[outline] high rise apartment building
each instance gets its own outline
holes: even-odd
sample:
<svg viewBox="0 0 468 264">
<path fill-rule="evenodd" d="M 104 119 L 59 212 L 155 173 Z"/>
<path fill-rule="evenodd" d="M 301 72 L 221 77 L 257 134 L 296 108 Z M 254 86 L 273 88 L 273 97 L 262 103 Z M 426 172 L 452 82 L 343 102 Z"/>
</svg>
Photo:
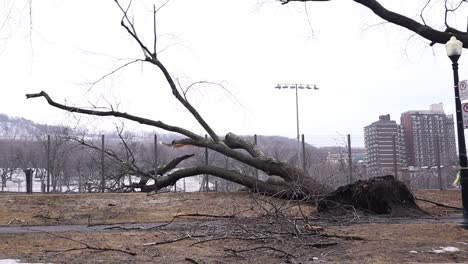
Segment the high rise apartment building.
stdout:
<svg viewBox="0 0 468 264">
<path fill-rule="evenodd" d="M 364 136 L 367 161 L 368 175 L 376 175 L 393 174 L 396 160 L 397 169 L 406 165 L 405 146 L 403 139 L 403 134 L 402 127 L 396 123 L 396 121 L 391 120 L 389 114 L 385 115 L 379 116 L 379 120 L 369 125 L 364 128 Z"/>
<path fill-rule="evenodd" d="M 407 160 L 408 166 L 422 167 L 426 166 L 430 167 L 436 165 L 437 157 L 439 156 L 441 165 L 447 165 L 456 164 L 457 159 L 455 142 L 454 121 L 453 115 L 445 115 L 442 104 L 443 103 L 430 105 L 430 110 L 424 110 L 408 111 L 401 114 L 401 126 L 403 127 Z"/>
</svg>

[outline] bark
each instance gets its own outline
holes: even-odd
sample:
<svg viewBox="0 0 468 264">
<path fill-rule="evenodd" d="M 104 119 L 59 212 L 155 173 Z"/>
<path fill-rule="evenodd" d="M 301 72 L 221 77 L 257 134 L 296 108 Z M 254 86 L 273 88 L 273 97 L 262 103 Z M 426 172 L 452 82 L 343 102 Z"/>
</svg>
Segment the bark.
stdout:
<svg viewBox="0 0 468 264">
<path fill-rule="evenodd" d="M 176 168 L 181 162 L 194 156 L 194 154 L 190 154 L 188 155 L 181 156 L 174 159 L 167 164 L 160 167 L 155 170 L 154 169 L 147 172 L 143 172 L 140 170 L 133 170 L 126 173 L 129 174 L 135 174 L 141 177 L 139 183 L 130 186 L 126 186 L 126 188 L 130 187 L 131 188 L 140 188 L 142 192 L 146 192 L 157 191 L 164 187 L 175 184 L 175 180 L 172 184 L 165 185 L 157 189 L 155 185 L 146 185 L 150 177 L 156 181 L 160 179 L 158 176 L 161 176 Z"/>
<path fill-rule="evenodd" d="M 155 184 L 149 187 L 156 191 L 162 188 L 173 185 L 179 180 L 186 177 L 207 174 L 215 176 L 244 186 L 248 188 L 253 192 L 262 193 L 281 198 L 305 200 L 310 201 L 316 201 L 322 197 L 328 190 L 326 188 L 326 192 L 318 186 L 314 184 L 314 181 L 307 181 L 305 177 L 301 182 L 286 182 L 282 185 L 273 184 L 258 180 L 250 175 L 245 175 L 233 170 L 228 170 L 213 166 L 204 165 L 188 168 L 183 168 L 175 171 L 165 176 L 158 177 Z"/>
</svg>

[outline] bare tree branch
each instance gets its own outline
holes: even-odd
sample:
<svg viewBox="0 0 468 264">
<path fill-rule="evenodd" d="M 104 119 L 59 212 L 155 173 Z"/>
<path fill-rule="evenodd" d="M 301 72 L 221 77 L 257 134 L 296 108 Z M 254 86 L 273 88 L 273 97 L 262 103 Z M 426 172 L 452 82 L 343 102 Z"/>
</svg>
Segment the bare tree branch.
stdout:
<svg viewBox="0 0 468 264">
<path fill-rule="evenodd" d="M 160 121 L 156 121 L 125 113 L 117 111 L 101 111 L 85 109 L 77 107 L 73 107 L 58 103 L 51 99 L 49 95 L 46 92 L 42 91 L 39 93 L 31 94 L 27 94 L 26 97 L 28 99 L 33 98 L 44 97 L 50 105 L 63 110 L 74 113 L 78 113 L 97 116 L 112 116 L 122 118 L 133 121 L 143 124 L 152 126 L 157 127 L 169 131 L 178 133 L 186 136 L 195 140 L 202 140 L 202 137 L 188 130 L 179 127 L 173 126 L 168 125 Z"/>
<path fill-rule="evenodd" d="M 248 153 L 254 157 L 259 158 L 265 158 L 266 156 L 257 146 L 241 138 L 233 133 L 228 133 L 224 139 L 224 143 L 229 147 L 233 149 L 243 149 L 247 151 Z"/>
<path fill-rule="evenodd" d="M 155 6 L 153 3 L 153 33 L 154 37 L 153 50 L 153 54 L 157 55 L 157 34 L 156 19 L 156 15 L 157 11 Z"/>
<path fill-rule="evenodd" d="M 158 59 L 154 58 L 148 58 L 145 60 L 157 66 L 162 72 L 171 88 L 173 94 L 176 98 L 194 117 L 207 132 L 214 141 L 219 141 L 220 139 L 210 126 L 206 122 L 201 116 L 195 108 L 180 94 L 174 81 L 170 74 L 164 65 Z"/>
<path fill-rule="evenodd" d="M 432 42 L 431 46 L 436 43 L 445 44 L 449 40 L 451 36 L 455 36 L 462 42 L 464 47 L 468 49 L 468 34 L 447 25 L 446 31 L 437 30 L 427 25 L 423 18 L 423 24 L 422 24 L 410 18 L 387 9 L 376 0 L 353 0 L 353 1 L 362 5 L 373 11 L 379 17 L 391 23 L 405 28 Z M 326 0 L 278 0 L 283 4 L 287 4 L 291 2 L 307 2 L 328 1 Z M 456 10 L 466 0 L 462 0 L 457 7 L 451 9 L 447 8 L 447 12 L 451 10 Z"/>
<path fill-rule="evenodd" d="M 127 66 L 128 66 L 136 62 L 143 62 L 144 60 L 139 59 L 135 59 L 120 66 L 108 73 L 102 76 L 98 79 L 96 81 L 92 82 L 89 88 L 88 87 L 88 92 L 97 84 L 102 81 L 106 78 L 110 76 L 119 71 Z"/>
<path fill-rule="evenodd" d="M 143 51 L 145 57 L 151 57 L 156 55 L 152 54 L 149 49 L 145 46 L 138 36 L 135 29 L 134 24 L 129 18 L 127 14 L 128 11 L 132 3 L 132 1 L 130 1 L 128 6 L 125 10 L 120 4 L 118 0 L 114 0 L 122 12 L 123 16 L 121 20 L 121 26 L 125 28 L 130 35 L 135 39 Z M 131 29 L 125 24 L 125 20 L 130 25 Z"/>
</svg>

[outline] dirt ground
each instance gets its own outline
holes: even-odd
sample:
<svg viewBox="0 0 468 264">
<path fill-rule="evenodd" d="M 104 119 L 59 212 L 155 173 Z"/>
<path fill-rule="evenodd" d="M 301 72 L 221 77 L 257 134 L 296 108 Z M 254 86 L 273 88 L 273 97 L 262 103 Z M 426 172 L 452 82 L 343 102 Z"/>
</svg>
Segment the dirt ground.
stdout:
<svg viewBox="0 0 468 264">
<path fill-rule="evenodd" d="M 342 219 L 335 219 L 316 215 L 314 207 L 306 204 L 273 199 L 247 193 L 168 193 L 152 195 L 136 193 L 128 194 L 106 193 L 102 194 L 36 194 L 32 195 L 0 194 L 0 226 L 33 230 L 35 226 L 48 225 L 72 225 L 76 224 L 91 225 L 113 224 L 113 228 L 100 232 L 54 232 L 0 233 L 0 259 L 18 259 L 29 262 L 56 263 L 415 263 L 468 262 L 468 231 L 456 226 L 461 215 L 459 210 L 441 207 L 427 202 L 418 201 L 419 206 L 432 215 L 422 219 L 391 219 L 387 217 L 374 218 L 355 214 Z M 456 190 L 449 191 L 427 190 L 415 192 L 416 197 L 461 208 L 461 193 Z M 448 246 L 455 247 L 460 251 L 455 252 L 433 253 L 437 249 Z M 145 228 L 124 228 L 121 223 L 140 223 Z M 145 223 L 154 223 L 155 228 L 148 228 Z"/>
</svg>

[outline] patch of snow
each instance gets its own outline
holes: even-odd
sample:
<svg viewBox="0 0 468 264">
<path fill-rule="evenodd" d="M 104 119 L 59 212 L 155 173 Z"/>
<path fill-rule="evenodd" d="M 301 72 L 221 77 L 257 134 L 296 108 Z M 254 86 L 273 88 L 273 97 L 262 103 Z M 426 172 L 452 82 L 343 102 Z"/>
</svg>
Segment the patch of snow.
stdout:
<svg viewBox="0 0 468 264">
<path fill-rule="evenodd" d="M 195 176 L 189 177 L 181 179 L 176 182 L 175 186 L 169 186 L 168 188 L 172 191 L 176 190 L 180 192 L 184 191 L 187 192 L 197 192 L 200 190 L 204 175 L 197 175 Z M 6 185 L 2 188 L 0 188 L 0 191 L 13 192 L 26 192 L 26 179 L 25 174 L 22 169 L 17 169 L 13 171 L 11 179 L 6 181 Z M 45 175 L 47 175 L 45 169 L 33 168 L 35 170 L 41 170 L 40 172 L 44 177 L 43 181 L 39 178 L 33 177 L 32 187 L 33 189 L 33 193 L 41 193 L 41 185 L 46 183 Z M 58 186 L 57 189 L 58 191 L 62 191 L 78 192 L 79 187 L 77 181 L 70 181 L 70 185 L 67 187 L 66 185 Z M 122 178 L 123 184 L 127 185 L 131 185 L 132 183 L 136 183 L 140 181 L 140 177 L 132 176 L 126 176 Z M 209 187 L 211 190 L 215 190 L 215 185 L 213 182 L 209 182 Z M 154 184 L 154 180 L 150 179 L 146 185 Z M 83 192 L 85 192 L 85 186 L 83 186 Z M 50 186 L 51 191 L 53 186 Z"/>
<path fill-rule="evenodd" d="M 21 260 L 13 259 L 0 259 L 0 264 L 41 264 L 39 263 L 32 263 L 22 262 Z"/>
<path fill-rule="evenodd" d="M 460 250 L 456 247 L 449 246 L 447 247 L 442 247 L 440 248 L 446 252 L 460 252 Z"/>
<path fill-rule="evenodd" d="M 445 253 L 451 253 L 460 252 L 460 250 L 456 247 L 448 246 L 446 247 L 439 247 L 439 249 L 432 249 L 432 253 L 440 254 Z"/>
<path fill-rule="evenodd" d="M 417 251 L 413 250 L 411 251 L 408 252 L 410 253 L 415 254 L 419 253 Z"/>
<path fill-rule="evenodd" d="M 19 260 L 11 259 L 0 259 L 0 264 L 13 264 L 20 263 Z"/>
</svg>

